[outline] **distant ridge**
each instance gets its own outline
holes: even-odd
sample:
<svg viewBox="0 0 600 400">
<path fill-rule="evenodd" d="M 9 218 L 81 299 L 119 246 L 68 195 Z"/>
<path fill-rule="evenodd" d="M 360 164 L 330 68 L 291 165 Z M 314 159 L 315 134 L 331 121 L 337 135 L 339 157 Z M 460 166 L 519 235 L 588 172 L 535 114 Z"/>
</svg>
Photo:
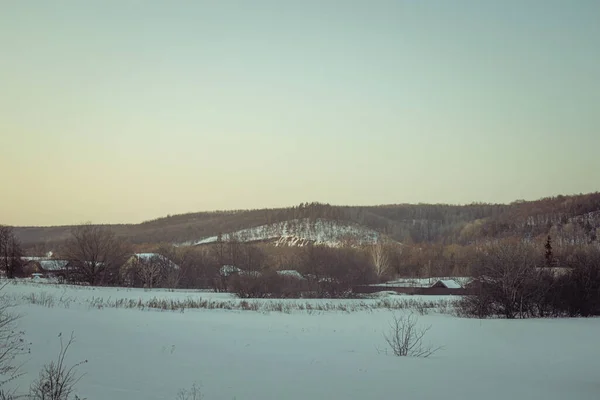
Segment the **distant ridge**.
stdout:
<svg viewBox="0 0 600 400">
<path fill-rule="evenodd" d="M 198 241 L 226 233 L 236 232 L 298 220 L 320 221 L 332 221 L 341 226 L 353 226 L 388 237 L 392 240 L 403 243 L 422 243 L 467 244 L 495 238 L 516 237 L 534 238 L 551 232 L 559 239 L 584 242 L 593 242 L 598 240 L 597 230 L 600 226 L 600 192 L 587 194 L 549 197 L 534 201 L 516 201 L 510 204 L 497 204 L 475 203 L 467 205 L 423 204 L 412 205 L 408 204 L 373 206 L 336 206 L 320 203 L 303 203 L 294 207 L 270 209 L 225 211 L 192 213 L 170 216 L 138 224 L 107 225 L 119 235 L 135 243 L 182 243 Z M 40 245 L 50 247 L 57 245 L 69 236 L 70 226 L 52 227 L 16 227 L 15 232 L 25 246 Z M 293 235 L 280 241 L 294 241 Z M 315 240 L 308 236 L 306 240 Z"/>
</svg>

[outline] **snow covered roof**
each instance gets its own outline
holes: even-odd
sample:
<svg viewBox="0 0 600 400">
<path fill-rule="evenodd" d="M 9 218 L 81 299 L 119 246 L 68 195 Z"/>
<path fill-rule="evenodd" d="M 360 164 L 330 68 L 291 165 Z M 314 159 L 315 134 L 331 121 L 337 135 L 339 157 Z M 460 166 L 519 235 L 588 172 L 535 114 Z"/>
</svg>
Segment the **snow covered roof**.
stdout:
<svg viewBox="0 0 600 400">
<path fill-rule="evenodd" d="M 134 256 L 139 260 L 144 261 L 148 261 L 154 259 L 158 259 L 167 262 L 169 266 L 173 268 L 174 269 L 179 269 L 179 266 L 166 257 L 158 253 L 135 253 Z"/>
<path fill-rule="evenodd" d="M 297 271 L 295 270 L 281 270 L 276 272 L 280 275 L 281 275 L 290 277 L 304 280 L 305 279 L 303 275 Z"/>
<path fill-rule="evenodd" d="M 442 279 L 444 280 L 439 280 L 432 286 L 440 285 L 440 284 L 449 289 L 458 289 L 462 288 L 462 286 L 454 280 L 446 279 Z"/>
<path fill-rule="evenodd" d="M 37 262 L 43 270 L 50 271 L 57 271 L 65 269 L 69 263 L 69 260 L 64 260 L 50 259 L 42 257 L 22 257 L 22 260 L 29 262 Z"/>
<path fill-rule="evenodd" d="M 220 275 L 224 276 L 228 276 L 235 273 L 239 273 L 242 271 L 241 269 L 231 265 L 223 265 L 220 269 Z"/>
<path fill-rule="evenodd" d="M 64 260 L 41 260 L 39 261 L 41 268 L 47 271 L 55 271 L 62 270 L 66 268 L 69 262 L 70 261 Z"/>
<path fill-rule="evenodd" d="M 261 275 L 261 271 L 247 271 L 232 265 L 223 265 L 220 269 L 220 275 L 226 277 L 233 274 L 236 274 L 248 276 L 252 276 L 257 277 Z"/>
<path fill-rule="evenodd" d="M 162 255 L 155 253 L 135 253 L 134 255 L 138 258 L 146 260 L 156 257 L 163 257 Z"/>
<path fill-rule="evenodd" d="M 25 257 L 21 257 L 21 259 L 28 262 L 29 261 L 34 261 L 47 260 L 48 258 L 49 257 L 44 257 L 34 256 L 36 257 L 31 256 L 27 256 Z"/>
</svg>

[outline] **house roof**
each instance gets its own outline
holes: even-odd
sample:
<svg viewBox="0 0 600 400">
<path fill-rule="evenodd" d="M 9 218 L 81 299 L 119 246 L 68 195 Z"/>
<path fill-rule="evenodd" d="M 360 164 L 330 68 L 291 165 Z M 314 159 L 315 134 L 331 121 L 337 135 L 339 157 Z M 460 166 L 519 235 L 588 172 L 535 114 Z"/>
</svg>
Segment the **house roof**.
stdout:
<svg viewBox="0 0 600 400">
<path fill-rule="evenodd" d="M 459 283 L 454 280 L 447 279 L 449 280 L 443 279 L 445 280 L 438 280 L 434 285 L 434 286 L 440 283 L 445 287 L 449 289 L 459 289 L 463 287 L 459 284 Z"/>
<path fill-rule="evenodd" d="M 180 267 L 172 261 L 166 257 L 158 253 L 135 253 L 133 256 L 142 261 L 148 261 L 154 259 L 159 259 L 168 263 L 169 266 L 174 269 L 179 269 Z"/>
<path fill-rule="evenodd" d="M 50 259 L 41 257 L 22 257 L 23 260 L 27 262 L 34 262 L 39 263 L 40 267 L 44 270 L 49 271 L 57 271 L 65 269 L 70 262 L 67 260 Z"/>
<path fill-rule="evenodd" d="M 226 277 L 233 274 L 237 274 L 247 276 L 252 276 L 257 277 L 261 275 L 261 271 L 247 271 L 232 265 L 223 265 L 220 269 L 220 275 Z"/>
<path fill-rule="evenodd" d="M 28 262 L 29 261 L 35 261 L 48 260 L 48 258 L 47 257 L 33 256 L 24 256 L 26 257 L 21 257 L 21 259 Z"/>
<path fill-rule="evenodd" d="M 239 268 L 232 265 L 223 265 L 220 269 L 220 275 L 225 276 L 227 276 L 236 273 L 240 273 L 242 270 Z"/>
<path fill-rule="evenodd" d="M 134 256 L 136 256 L 138 258 L 147 260 L 156 257 L 163 258 L 165 257 L 157 253 L 135 253 Z"/>
<path fill-rule="evenodd" d="M 298 279 L 302 279 L 302 280 L 306 279 L 302 274 L 295 270 L 280 270 L 276 272 L 280 275 L 287 276 Z"/>
<path fill-rule="evenodd" d="M 66 268 L 69 262 L 70 261 L 64 260 L 40 260 L 39 262 L 42 269 L 49 271 L 55 271 L 62 270 Z"/>
</svg>

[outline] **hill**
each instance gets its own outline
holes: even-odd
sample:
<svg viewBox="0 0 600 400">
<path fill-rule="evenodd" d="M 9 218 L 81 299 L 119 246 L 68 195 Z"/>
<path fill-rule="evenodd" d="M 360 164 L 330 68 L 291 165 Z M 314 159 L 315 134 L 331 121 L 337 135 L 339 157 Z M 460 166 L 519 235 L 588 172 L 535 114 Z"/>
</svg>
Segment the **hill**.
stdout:
<svg viewBox="0 0 600 400">
<path fill-rule="evenodd" d="M 537 237 L 551 233 L 559 240 L 575 242 L 579 241 L 590 242 L 597 241 L 597 231 L 600 226 L 600 192 L 580 195 L 550 197 L 534 201 L 516 201 L 510 204 L 487 204 L 477 203 L 466 205 L 424 204 L 403 204 L 372 206 L 336 206 L 318 203 L 304 203 L 294 207 L 273 209 L 222 211 L 193 213 L 169 216 L 137 224 L 109 225 L 117 234 L 137 244 L 148 243 L 181 243 L 198 241 L 219 235 L 247 230 L 299 220 L 336 222 L 341 226 L 359 226 L 363 229 L 385 235 L 398 242 L 407 243 L 469 244 L 488 239 L 512 237 Z M 52 227 L 16 227 L 15 232 L 26 247 L 39 246 L 52 247 L 63 241 L 69 234 L 70 226 Z M 293 232 L 288 232 L 287 236 L 294 236 Z"/>
</svg>

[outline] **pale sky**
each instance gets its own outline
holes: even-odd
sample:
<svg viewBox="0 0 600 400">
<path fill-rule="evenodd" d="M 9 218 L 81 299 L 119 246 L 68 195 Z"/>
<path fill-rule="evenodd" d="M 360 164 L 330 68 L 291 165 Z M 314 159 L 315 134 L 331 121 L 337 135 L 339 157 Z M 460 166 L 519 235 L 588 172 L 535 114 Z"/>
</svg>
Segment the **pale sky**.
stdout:
<svg viewBox="0 0 600 400">
<path fill-rule="evenodd" d="M 136 222 L 171 214 L 204 210 L 288 206 L 311 200 L 339 204 L 506 202 L 600 190 L 600 2 L 551 0 L 475 1 L 222 0 L 206 1 L 58 1 L 0 0 L 0 223 L 19 225 Z"/>
</svg>

